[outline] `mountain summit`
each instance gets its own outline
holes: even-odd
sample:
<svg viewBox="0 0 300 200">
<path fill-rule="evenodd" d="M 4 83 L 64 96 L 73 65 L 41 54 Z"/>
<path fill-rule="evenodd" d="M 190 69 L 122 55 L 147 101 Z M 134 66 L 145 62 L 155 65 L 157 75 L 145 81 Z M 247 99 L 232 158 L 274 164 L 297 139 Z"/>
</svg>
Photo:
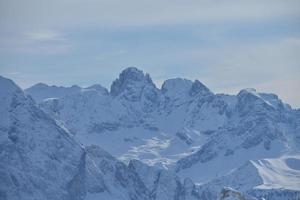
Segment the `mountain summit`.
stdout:
<svg viewBox="0 0 300 200">
<path fill-rule="evenodd" d="M 138 100 L 145 87 L 151 87 L 155 88 L 155 86 L 152 80 L 148 74 L 144 74 L 143 71 L 140 70 L 134 67 L 131 67 L 124 69 L 119 76 L 119 78 L 117 79 L 112 83 L 110 93 L 112 96 L 123 95 L 130 100 L 134 101 Z"/>
</svg>

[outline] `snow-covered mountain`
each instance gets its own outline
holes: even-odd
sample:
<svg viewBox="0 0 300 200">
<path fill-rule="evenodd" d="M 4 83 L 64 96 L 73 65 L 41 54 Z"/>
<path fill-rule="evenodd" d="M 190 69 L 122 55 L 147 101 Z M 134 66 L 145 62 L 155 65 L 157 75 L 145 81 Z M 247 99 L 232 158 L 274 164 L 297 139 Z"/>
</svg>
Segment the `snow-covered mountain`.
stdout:
<svg viewBox="0 0 300 200">
<path fill-rule="evenodd" d="M 166 168 L 173 169 L 182 177 L 188 177 L 192 175 L 194 182 L 205 182 L 217 176 L 221 176 L 251 159 L 258 159 L 276 157 L 286 154 L 299 152 L 300 128 L 299 111 L 292 109 L 289 105 L 284 103 L 274 94 L 260 93 L 253 89 L 243 89 L 236 95 L 215 94 L 198 80 L 192 81 L 179 78 L 171 79 L 164 82 L 161 89 L 156 87 L 149 75 L 135 68 L 131 67 L 124 70 L 113 83 L 109 92 L 99 85 L 100 90 L 88 88 L 80 88 L 74 92 L 74 87 L 64 88 L 51 86 L 47 89 L 41 89 L 38 84 L 26 90 L 27 94 L 37 96 L 36 101 L 40 103 L 41 108 L 59 121 L 73 133 L 79 142 L 85 145 L 95 144 L 99 145 L 115 156 L 126 162 L 132 159 L 138 159 L 150 165 L 162 166 Z M 63 90 L 65 95 L 62 96 L 52 88 Z M 205 175 L 197 173 L 198 170 L 206 170 Z M 225 164 L 219 165 L 225 160 L 229 161 Z M 45 91 L 39 95 L 40 90 Z M 42 101 L 41 96 L 45 97 Z"/>
<path fill-rule="evenodd" d="M 0 129 L 1 133 L 0 148 L 0 199 L 75 199 L 155 199 L 159 200 L 172 199 L 202 199 L 206 200 L 225 199 L 273 199 L 280 200 L 299 198 L 300 162 L 300 112 L 284 103 L 274 94 L 260 93 L 252 89 L 243 89 L 236 95 L 215 94 L 198 80 L 192 81 L 179 78 L 166 80 L 160 89 L 156 87 L 149 75 L 135 68 L 126 68 L 112 84 L 110 91 L 100 85 L 95 85 L 84 88 L 78 86 L 66 87 L 49 86 L 40 83 L 24 91 L 9 80 L 0 76 Z"/>
<path fill-rule="evenodd" d="M 146 200 L 188 200 L 199 199 L 195 190 L 195 185 L 190 181 L 183 182 L 172 172 L 151 167 L 138 161 L 134 160 L 127 165 L 115 158 L 99 147 L 94 145 L 85 147 L 80 146 L 74 139 L 73 135 L 66 129 L 60 125 L 41 110 L 37 106 L 33 100 L 29 97 L 25 96 L 23 91 L 10 80 L 0 76 L 0 103 L 1 107 L 0 134 L 0 200 L 32 200 L 36 199 L 59 200 L 133 200 L 141 199 Z"/>
<path fill-rule="evenodd" d="M 0 77 L 0 105 L 1 110 L 0 131 L 0 192 L 0 199 L 71 199 L 73 186 L 69 184 L 74 177 L 78 172 L 78 167 L 83 154 L 83 150 L 71 137 L 68 132 L 56 124 L 57 123 L 37 107 L 32 99 L 24 95 L 23 91 L 10 80 Z"/>
</svg>

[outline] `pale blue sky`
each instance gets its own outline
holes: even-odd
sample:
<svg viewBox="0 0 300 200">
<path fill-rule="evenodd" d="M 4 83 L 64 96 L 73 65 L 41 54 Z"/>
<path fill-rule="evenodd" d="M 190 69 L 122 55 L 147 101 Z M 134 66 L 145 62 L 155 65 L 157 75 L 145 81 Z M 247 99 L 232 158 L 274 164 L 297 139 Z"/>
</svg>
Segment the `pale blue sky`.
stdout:
<svg viewBox="0 0 300 200">
<path fill-rule="evenodd" d="M 158 86 L 166 79 L 176 77 L 182 77 L 190 79 L 198 79 L 207 85 L 213 92 L 236 93 L 241 89 L 251 87 L 263 92 L 275 92 L 286 102 L 295 107 L 300 107 L 300 1 L 296 0 L 251 0 L 247 1 L 229 0 L 225 1 L 217 0 L 154 0 L 150 1 L 142 0 L 130 0 L 126 1 L 116 0 L 54 0 L 50 1 L 38 0 L 21 1 L 17 0 L 0 0 L 0 74 L 16 81 L 21 87 L 25 88 L 38 82 L 43 82 L 50 84 L 69 86 L 75 84 L 83 86 L 99 83 L 109 88 L 111 83 L 125 67 L 135 66 L 149 73 Z"/>
</svg>

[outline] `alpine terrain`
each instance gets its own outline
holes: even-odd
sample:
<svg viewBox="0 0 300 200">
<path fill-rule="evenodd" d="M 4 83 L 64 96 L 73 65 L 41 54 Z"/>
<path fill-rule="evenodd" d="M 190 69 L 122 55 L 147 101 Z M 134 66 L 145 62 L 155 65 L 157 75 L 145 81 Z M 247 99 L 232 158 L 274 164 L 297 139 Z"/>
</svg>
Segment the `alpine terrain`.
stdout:
<svg viewBox="0 0 300 200">
<path fill-rule="evenodd" d="M 150 76 L 137 68 L 131 67 L 122 71 L 109 89 L 97 84 L 87 87 L 74 86 L 70 87 L 54 86 L 39 83 L 27 89 L 23 90 L 12 81 L 0 76 L 0 200 L 34 199 L 65 200 L 182 200 L 264 200 L 300 200 L 300 111 L 281 101 L 276 94 L 258 92 L 254 89 L 243 89 L 237 95 L 215 94 L 201 82 L 178 78 L 166 80 L 160 88 L 156 87 Z"/>
</svg>

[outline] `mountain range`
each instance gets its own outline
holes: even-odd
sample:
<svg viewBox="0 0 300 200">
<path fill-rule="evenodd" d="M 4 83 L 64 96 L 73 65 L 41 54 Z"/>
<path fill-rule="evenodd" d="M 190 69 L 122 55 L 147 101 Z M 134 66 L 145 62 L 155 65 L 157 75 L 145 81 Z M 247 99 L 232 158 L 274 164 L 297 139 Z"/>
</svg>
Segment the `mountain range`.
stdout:
<svg viewBox="0 0 300 200">
<path fill-rule="evenodd" d="M 210 200 L 219 199 L 270 199 L 275 200 L 300 199 L 300 111 L 283 102 L 274 94 L 258 92 L 254 89 L 243 89 L 236 95 L 216 94 L 211 91 L 201 82 L 178 78 L 166 80 L 161 88 L 157 88 L 150 76 L 137 68 L 132 67 L 123 70 L 108 90 L 100 85 L 93 85 L 85 88 L 77 86 L 67 87 L 50 86 L 40 83 L 24 90 L 8 79 L 0 76 L 0 160 L 0 199 L 133 199 L 181 200 L 198 199 Z"/>
</svg>

